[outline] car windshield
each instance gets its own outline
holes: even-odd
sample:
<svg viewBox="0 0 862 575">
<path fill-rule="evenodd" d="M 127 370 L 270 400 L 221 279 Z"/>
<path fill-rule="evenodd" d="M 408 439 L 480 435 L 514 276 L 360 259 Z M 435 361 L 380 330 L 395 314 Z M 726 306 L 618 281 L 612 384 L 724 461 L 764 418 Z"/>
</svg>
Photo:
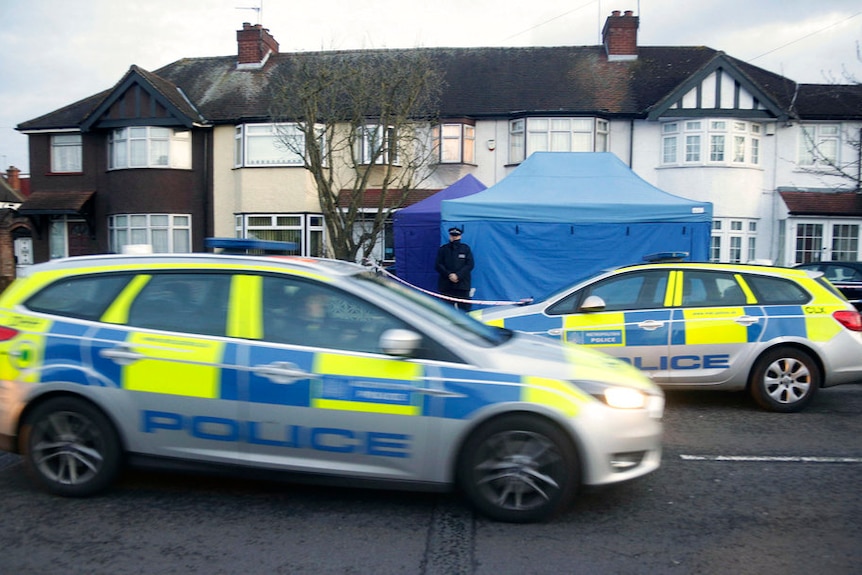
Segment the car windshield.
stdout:
<svg viewBox="0 0 862 575">
<path fill-rule="evenodd" d="M 351 276 L 362 284 L 364 288 L 376 293 L 387 300 L 394 300 L 418 316 L 419 324 L 432 323 L 460 336 L 474 344 L 487 347 L 499 345 L 513 337 L 510 330 L 489 325 L 482 323 L 463 312 L 434 298 L 387 278 L 378 276 L 373 272 L 364 272 Z"/>
</svg>

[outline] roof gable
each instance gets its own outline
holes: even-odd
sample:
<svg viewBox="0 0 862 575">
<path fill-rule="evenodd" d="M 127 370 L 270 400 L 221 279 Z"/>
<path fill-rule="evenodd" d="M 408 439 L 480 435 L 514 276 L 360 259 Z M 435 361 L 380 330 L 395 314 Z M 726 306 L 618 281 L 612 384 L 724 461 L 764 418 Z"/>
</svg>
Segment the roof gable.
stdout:
<svg viewBox="0 0 862 575">
<path fill-rule="evenodd" d="M 714 116 L 723 116 L 786 119 L 787 115 L 774 97 L 768 94 L 740 69 L 732 60 L 722 53 L 718 53 L 709 63 L 683 81 L 679 86 L 664 97 L 650 110 L 648 118 L 654 120 L 664 116 L 685 117 Z"/>
<path fill-rule="evenodd" d="M 83 120 L 80 125 L 82 132 L 95 128 L 112 128 L 133 125 L 141 125 L 141 121 L 145 120 L 147 125 L 164 126 L 173 126 L 180 125 L 190 128 L 196 123 L 200 122 L 204 119 L 176 85 L 152 73 L 133 65 L 121 80 Z"/>
</svg>

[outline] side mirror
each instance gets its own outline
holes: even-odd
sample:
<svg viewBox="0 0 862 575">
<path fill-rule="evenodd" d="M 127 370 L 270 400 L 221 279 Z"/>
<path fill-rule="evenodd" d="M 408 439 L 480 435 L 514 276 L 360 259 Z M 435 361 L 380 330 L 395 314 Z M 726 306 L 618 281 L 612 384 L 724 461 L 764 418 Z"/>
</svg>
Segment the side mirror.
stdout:
<svg viewBox="0 0 862 575">
<path fill-rule="evenodd" d="M 385 354 L 389 355 L 407 357 L 412 356 L 419 346 L 422 340 L 422 336 L 415 332 L 403 329 L 390 329 L 383 332 L 380 337 L 379 343 L 379 347 Z"/>
<path fill-rule="evenodd" d="M 589 295 L 584 301 L 579 308 L 579 311 L 590 312 L 595 312 L 604 310 L 606 306 L 606 302 L 600 297 L 595 295 Z"/>
</svg>

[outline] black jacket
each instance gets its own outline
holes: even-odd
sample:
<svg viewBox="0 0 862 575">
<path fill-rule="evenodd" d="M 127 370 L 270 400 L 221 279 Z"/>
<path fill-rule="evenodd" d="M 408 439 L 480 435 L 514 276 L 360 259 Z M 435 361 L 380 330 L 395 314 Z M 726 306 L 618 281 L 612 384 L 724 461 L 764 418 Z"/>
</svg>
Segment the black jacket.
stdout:
<svg viewBox="0 0 862 575">
<path fill-rule="evenodd" d="M 449 242 L 439 247 L 435 264 L 435 268 L 439 275 L 438 284 L 438 292 L 445 294 L 455 291 L 460 292 L 469 292 L 471 288 L 471 272 L 474 266 L 474 262 L 470 246 L 458 240 Z M 459 278 L 459 282 L 455 283 L 449 281 L 448 274 L 455 272 Z"/>
</svg>

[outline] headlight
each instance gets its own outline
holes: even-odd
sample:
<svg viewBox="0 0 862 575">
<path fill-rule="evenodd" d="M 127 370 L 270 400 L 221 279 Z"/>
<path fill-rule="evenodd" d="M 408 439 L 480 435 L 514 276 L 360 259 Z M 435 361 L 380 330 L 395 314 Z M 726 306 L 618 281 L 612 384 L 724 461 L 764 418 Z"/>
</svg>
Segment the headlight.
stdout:
<svg viewBox="0 0 862 575">
<path fill-rule="evenodd" d="M 602 383 L 593 381 L 573 381 L 574 385 L 611 407 L 621 409 L 642 409 L 646 407 L 648 402 L 648 395 L 644 392 L 635 388 Z"/>
<path fill-rule="evenodd" d="M 645 395 L 638 390 L 632 388 L 618 387 L 612 387 L 605 390 L 604 397 L 607 404 L 612 407 L 623 409 L 639 409 L 646 406 L 647 399 Z"/>
</svg>

